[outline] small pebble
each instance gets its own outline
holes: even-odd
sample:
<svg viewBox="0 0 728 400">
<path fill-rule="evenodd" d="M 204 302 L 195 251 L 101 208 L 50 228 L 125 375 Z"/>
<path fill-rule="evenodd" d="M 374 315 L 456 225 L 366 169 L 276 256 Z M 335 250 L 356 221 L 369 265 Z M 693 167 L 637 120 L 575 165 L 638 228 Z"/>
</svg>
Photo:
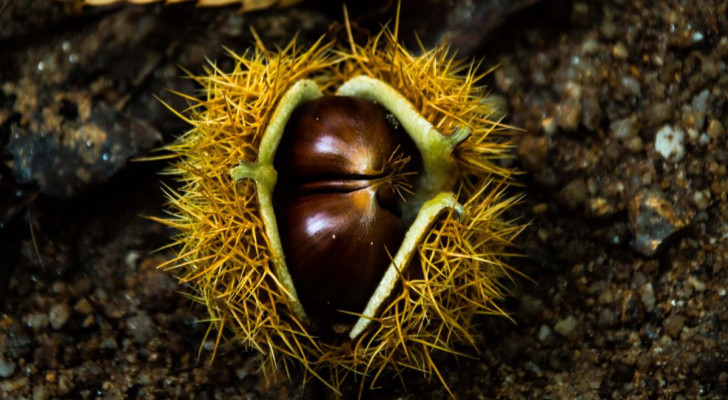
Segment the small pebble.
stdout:
<svg viewBox="0 0 728 400">
<path fill-rule="evenodd" d="M 650 125 L 657 125 L 662 123 L 666 121 L 671 118 L 674 111 L 672 105 L 668 103 L 661 102 L 654 104 L 646 110 L 646 114 L 647 120 Z"/>
<path fill-rule="evenodd" d="M 78 312 L 82 314 L 89 314 L 93 312 L 93 308 L 89 301 L 85 298 L 81 298 L 74 306 L 74 309 Z"/>
<path fill-rule="evenodd" d="M 578 322 L 574 316 L 570 315 L 567 318 L 560 320 L 555 324 L 554 329 L 557 333 L 565 337 L 569 335 L 577 326 Z"/>
<path fill-rule="evenodd" d="M 698 140 L 699 134 L 696 128 L 692 127 L 691 127 L 687 129 L 687 132 L 688 138 L 692 141 Z"/>
<path fill-rule="evenodd" d="M 678 337 L 683 328 L 686 318 L 680 315 L 673 315 L 663 320 L 662 324 L 664 329 L 671 337 L 676 338 Z"/>
<path fill-rule="evenodd" d="M 628 76 L 624 76 L 621 82 L 624 89 L 626 89 L 628 93 L 634 96 L 641 96 L 641 87 L 639 83 L 635 78 Z"/>
<path fill-rule="evenodd" d="M 118 348 L 118 344 L 114 338 L 110 337 L 111 338 L 104 338 L 100 344 L 100 348 L 102 349 L 111 350 L 115 350 Z"/>
<path fill-rule="evenodd" d="M 614 214 L 616 211 L 614 204 L 607 199 L 603 197 L 590 198 L 587 204 L 587 208 L 590 215 L 597 217 L 606 217 Z"/>
<path fill-rule="evenodd" d="M 537 298 L 531 296 L 525 293 L 520 299 L 521 308 L 520 309 L 521 312 L 528 316 L 534 316 L 538 314 L 542 310 L 543 306 L 543 301 Z"/>
<path fill-rule="evenodd" d="M 646 370 L 654 363 L 654 359 L 652 355 L 649 353 L 643 353 L 637 358 L 636 363 L 637 368 L 641 370 Z"/>
<path fill-rule="evenodd" d="M 5 378 L 12 376 L 15 371 L 16 366 L 14 362 L 12 361 L 5 360 L 1 355 L 0 357 L 0 377 Z"/>
<path fill-rule="evenodd" d="M 539 330 L 538 335 L 538 337 L 539 341 L 544 342 L 550 337 L 551 333 L 551 329 L 546 325 L 542 325 Z"/>
<path fill-rule="evenodd" d="M 641 182 L 644 186 L 648 186 L 652 184 L 652 174 L 649 172 L 647 172 L 641 176 Z"/>
<path fill-rule="evenodd" d="M 541 215 L 545 214 L 548 210 L 548 204 L 546 203 L 538 203 L 532 207 L 532 210 L 533 214 L 537 215 Z"/>
<path fill-rule="evenodd" d="M 207 351 L 212 351 L 216 348 L 215 341 L 211 340 L 208 340 L 203 343 L 202 348 Z"/>
<path fill-rule="evenodd" d="M 48 398 L 48 394 L 44 385 L 37 385 L 33 387 L 33 392 L 32 399 L 35 400 L 44 400 Z"/>
<path fill-rule="evenodd" d="M 610 131 L 618 138 L 624 140 L 635 136 L 638 134 L 640 126 L 638 118 L 635 114 L 629 115 L 629 117 L 617 120 L 610 123 Z"/>
<path fill-rule="evenodd" d="M 567 207 L 573 210 L 578 208 L 586 201 L 587 195 L 587 187 L 584 180 L 580 178 L 576 178 L 565 186 L 560 192 L 559 195 L 560 199 L 567 205 Z"/>
<path fill-rule="evenodd" d="M 61 304 L 57 304 L 51 307 L 48 314 L 50 323 L 53 329 L 59 329 L 65 325 L 69 318 L 71 314 L 71 309 L 68 304 L 63 303 Z"/>
<path fill-rule="evenodd" d="M 133 250 L 131 251 L 130 251 L 125 255 L 124 262 L 128 268 L 132 269 L 136 268 L 138 264 L 141 257 L 140 253 L 137 251 Z"/>
<path fill-rule="evenodd" d="M 137 376 L 136 383 L 143 386 L 149 385 L 153 383 L 153 380 L 149 372 L 143 372 Z"/>
<path fill-rule="evenodd" d="M 534 363 L 530 361 L 526 363 L 526 367 L 533 375 L 538 376 L 542 376 L 542 370 Z"/>
<path fill-rule="evenodd" d="M 541 126 L 543 130 L 546 135 L 551 136 L 555 134 L 557 130 L 557 126 L 553 118 L 551 117 L 546 117 L 548 118 L 544 118 L 541 122 Z"/>
<path fill-rule="evenodd" d="M 52 290 L 54 294 L 65 294 L 67 291 L 67 287 L 65 283 L 58 281 L 57 281 L 52 284 Z"/>
<path fill-rule="evenodd" d="M 128 330 L 129 330 L 133 337 L 135 342 L 140 344 L 148 342 L 154 335 L 155 324 L 149 316 L 145 313 L 127 318 L 126 322 Z"/>
<path fill-rule="evenodd" d="M 568 132 L 574 131 L 578 128 L 581 117 L 582 108 L 580 102 L 572 101 L 562 103 L 557 106 L 557 125 Z"/>
<path fill-rule="evenodd" d="M 620 320 L 624 323 L 629 324 L 637 324 L 641 322 L 645 315 L 645 311 L 643 305 L 632 290 L 626 292 L 622 300 Z"/>
<path fill-rule="evenodd" d="M 708 108 L 709 99 L 710 95 L 710 91 L 708 89 L 704 89 L 704 90 L 694 97 L 692 101 L 692 108 L 696 111 L 704 115 Z"/>
<path fill-rule="evenodd" d="M 72 296 L 78 297 L 86 294 L 90 291 L 91 285 L 90 279 L 86 278 L 81 278 L 72 283 L 69 288 L 69 291 Z"/>
<path fill-rule="evenodd" d="M 657 253 L 662 244 L 671 236 L 688 225 L 689 221 L 678 209 L 665 199 L 661 192 L 655 191 L 643 191 L 637 193 L 630 202 L 628 207 L 630 224 L 634 237 L 632 247 L 647 257 Z"/>
<path fill-rule="evenodd" d="M 720 74 L 721 68 L 714 58 L 707 58 L 703 60 L 701 70 L 702 74 L 711 79 L 717 78 Z"/>
<path fill-rule="evenodd" d="M 711 119 L 708 125 L 706 132 L 708 136 L 712 139 L 716 140 L 720 138 L 725 132 L 723 125 L 719 120 L 715 119 Z"/>
<path fill-rule="evenodd" d="M 678 162 L 684 157 L 685 151 L 683 143 L 685 135 L 685 133 L 681 128 L 677 127 L 674 128 L 669 125 L 665 125 L 657 132 L 655 140 L 655 150 L 669 161 Z"/>
<path fill-rule="evenodd" d="M 704 191 L 697 191 L 692 195 L 692 200 L 696 207 L 700 210 L 704 210 L 708 208 L 711 202 L 711 198 L 710 191 L 706 190 Z"/>
<path fill-rule="evenodd" d="M 625 146 L 629 150 L 634 153 L 638 153 L 642 151 L 644 149 L 644 145 L 642 140 L 641 137 L 633 137 L 625 141 Z"/>
<path fill-rule="evenodd" d="M 653 285 L 650 282 L 641 286 L 638 291 L 641 301 L 644 307 L 647 312 L 651 312 L 654 310 L 656 302 L 655 294 Z"/>
<path fill-rule="evenodd" d="M 235 369 L 235 374 L 238 380 L 242 380 L 249 376 L 249 370 L 246 368 L 239 368 Z"/>
<path fill-rule="evenodd" d="M 686 354 L 685 354 L 684 358 L 686 365 L 690 366 L 694 366 L 698 363 L 699 359 L 698 355 L 694 353 L 690 352 Z"/>
<path fill-rule="evenodd" d="M 544 137 L 539 137 L 528 135 L 521 139 L 518 149 L 518 155 L 526 169 L 532 171 L 539 171 L 544 169 L 547 163 L 548 147 L 548 140 Z"/>
<path fill-rule="evenodd" d="M 696 290 L 700 292 L 705 291 L 707 288 L 706 284 L 694 276 L 688 276 L 688 281 L 692 287 Z"/>
<path fill-rule="evenodd" d="M 57 395 L 62 396 L 66 396 L 76 387 L 71 377 L 67 376 L 71 374 L 63 374 L 59 377 L 58 382 L 57 391 Z"/>
<path fill-rule="evenodd" d="M 618 318 L 616 314 L 612 310 L 605 308 L 600 312 L 599 316 L 598 323 L 600 327 L 609 327 L 613 326 L 618 322 Z"/>
<path fill-rule="evenodd" d="M 49 322 L 48 314 L 44 313 L 35 313 L 28 316 L 27 322 L 27 326 L 37 331 L 45 328 L 48 326 Z"/>
<path fill-rule="evenodd" d="M 612 51 L 612 55 L 617 59 L 623 60 L 627 58 L 629 55 L 628 51 L 626 47 L 623 42 L 619 42 L 613 46 Z"/>
<path fill-rule="evenodd" d="M 599 43 L 595 40 L 592 38 L 584 41 L 581 48 L 584 53 L 589 54 L 595 53 L 595 52 L 599 50 Z"/>
</svg>

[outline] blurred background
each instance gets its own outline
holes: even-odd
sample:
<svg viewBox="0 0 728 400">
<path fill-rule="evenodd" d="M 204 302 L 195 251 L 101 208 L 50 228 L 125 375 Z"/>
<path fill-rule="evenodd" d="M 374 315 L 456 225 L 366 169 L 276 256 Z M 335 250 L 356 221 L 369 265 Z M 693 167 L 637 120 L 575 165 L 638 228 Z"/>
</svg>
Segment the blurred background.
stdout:
<svg viewBox="0 0 728 400">
<path fill-rule="evenodd" d="M 526 200 L 508 215 L 530 223 L 518 240 L 511 264 L 531 278 L 508 283 L 514 295 L 502 304 L 515 321 L 485 316 L 480 321 L 479 353 L 473 359 L 436 355 L 443 378 L 459 398 L 548 399 L 722 399 L 728 397 L 728 112 L 728 25 L 726 1 L 433 0 L 401 1 L 400 36 L 410 49 L 429 48 L 447 40 L 458 56 L 482 60 L 483 70 L 498 67 L 483 81 L 506 113 L 505 122 L 522 129 L 510 163 L 525 172 L 517 178 Z M 173 256 L 171 251 L 157 252 L 175 233 L 140 216 L 162 215 L 164 200 L 160 187 L 165 162 L 135 162 L 190 128 L 159 101 L 181 110 L 187 104 L 168 90 L 198 95 L 199 89 L 182 70 L 202 73 L 209 59 L 228 71 L 233 65 L 224 48 L 241 53 L 252 44 L 251 27 L 270 48 L 285 45 L 296 34 L 303 45 L 325 34 L 342 35 L 343 3 L 337 1 L 265 2 L 255 11 L 241 12 L 241 3 L 208 9 L 188 3 L 89 7 L 76 0 L 0 0 L 0 399 L 162 398 L 239 399 L 335 398 L 322 384 L 312 381 L 303 388 L 301 371 L 281 371 L 279 379 L 267 386 L 258 371 L 255 353 L 228 342 L 210 364 L 212 342 L 205 342 L 206 311 L 183 297 L 173 277 L 154 267 Z M 361 397 L 376 399 L 440 399 L 448 395 L 438 380 L 410 372 L 381 380 Z M 378 0 L 346 4 L 356 36 L 364 39 L 395 18 L 396 1 Z M 343 387 L 345 398 L 358 395 L 359 383 L 353 380 Z"/>
</svg>

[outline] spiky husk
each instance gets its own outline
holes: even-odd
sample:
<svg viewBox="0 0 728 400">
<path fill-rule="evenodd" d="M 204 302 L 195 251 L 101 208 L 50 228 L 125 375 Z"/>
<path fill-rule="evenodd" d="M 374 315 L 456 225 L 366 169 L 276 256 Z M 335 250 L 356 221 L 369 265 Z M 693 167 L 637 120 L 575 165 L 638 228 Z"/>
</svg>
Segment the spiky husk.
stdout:
<svg viewBox="0 0 728 400">
<path fill-rule="evenodd" d="M 296 365 L 336 390 L 347 375 L 362 376 L 362 383 L 373 384 L 383 372 L 412 368 L 442 379 L 430 355 L 436 350 L 458 354 L 455 345 L 466 344 L 477 350 L 473 317 L 478 314 L 504 314 L 495 302 L 507 292 L 501 281 L 511 271 L 502 260 L 520 226 L 502 219 L 502 213 L 517 200 L 504 194 L 511 171 L 498 166 L 494 161 L 506 157 L 510 144 L 507 128 L 488 118 L 495 113 L 484 100 L 486 93 L 478 84 L 483 75 L 475 75 L 476 65 L 455 60 L 444 46 L 414 55 L 398 44 L 396 32 L 384 29 L 364 47 L 351 43 L 347 50 L 320 41 L 303 51 L 293 42 L 282 50 L 270 51 L 258 40 L 253 51 L 241 56 L 232 54 L 237 64 L 231 73 L 221 72 L 213 63 L 205 75 L 193 77 L 204 87 L 204 99 L 187 96 L 193 106 L 180 113 L 194 128 L 167 147 L 175 161 L 168 171 L 182 183 L 177 190 L 168 189 L 170 217 L 160 221 L 180 231 L 173 246 L 180 248 L 179 256 L 165 265 L 193 288 L 192 298 L 206 305 L 219 344 L 225 332 L 261 353 L 263 371 L 267 374 Z M 313 79 L 328 93 L 352 77 L 363 74 L 384 81 L 401 92 L 442 134 L 450 134 L 457 128 L 469 128 L 473 134 L 457 148 L 455 156 L 461 173 L 454 189 L 466 212 L 461 218 L 455 213 L 442 215 L 418 247 L 421 271 L 403 269 L 397 289 L 374 323 L 353 341 L 321 342 L 293 314 L 290 297 L 275 276 L 271 262 L 272 255 L 258 209 L 254 183 L 246 179 L 235 184 L 228 171 L 241 161 L 254 162 L 261 137 L 282 95 L 296 80 Z"/>
</svg>

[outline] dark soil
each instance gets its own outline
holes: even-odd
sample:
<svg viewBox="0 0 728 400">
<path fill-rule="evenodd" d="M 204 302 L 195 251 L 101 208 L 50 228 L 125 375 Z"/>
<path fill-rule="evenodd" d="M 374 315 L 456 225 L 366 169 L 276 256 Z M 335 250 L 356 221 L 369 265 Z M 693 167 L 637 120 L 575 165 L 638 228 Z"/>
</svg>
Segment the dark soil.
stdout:
<svg viewBox="0 0 728 400">
<path fill-rule="evenodd" d="M 460 55 L 482 58 L 485 66 L 500 66 L 486 79 L 495 97 L 507 106 L 507 123 L 523 129 L 512 163 L 526 173 L 519 177 L 526 200 L 509 215 L 530 223 L 516 244 L 523 256 L 510 262 L 533 280 L 518 278 L 513 285 L 514 296 L 502 304 L 515 319 L 481 317 L 480 354 L 473 359 L 436 356 L 444 379 L 459 398 L 550 399 L 722 399 L 728 397 L 728 56 L 728 13 L 726 1 L 452 1 L 424 0 L 403 5 L 401 31 L 416 29 L 425 46 L 449 36 Z M 226 343 L 211 363 L 212 340 L 206 339 L 206 311 L 183 296 L 173 277 L 154 268 L 174 253 L 155 250 L 168 243 L 175 233 L 141 216 L 162 215 L 161 162 L 133 162 L 188 128 L 156 98 L 182 110 L 186 104 L 165 89 L 197 93 L 179 66 L 199 73 L 209 58 L 225 69 L 231 65 L 223 46 L 241 53 L 252 42 L 251 27 L 272 47 L 286 43 L 298 31 L 301 44 L 316 39 L 342 18 L 338 1 L 306 1 L 294 7 L 241 14 L 233 7 L 200 10 L 192 4 L 82 8 L 77 1 L 3 0 L 0 9 L 0 399 L 101 398 L 333 398 L 319 382 L 303 385 L 300 371 L 281 372 L 276 382 L 266 383 L 258 371 L 256 355 L 235 343 Z M 444 398 L 447 394 L 437 378 L 411 373 L 379 379 L 377 388 L 363 391 L 363 398 Z M 381 1 L 348 8 L 361 33 L 393 18 L 392 2 Z M 360 383 L 351 381 L 343 387 L 345 397 L 357 396 Z"/>
</svg>

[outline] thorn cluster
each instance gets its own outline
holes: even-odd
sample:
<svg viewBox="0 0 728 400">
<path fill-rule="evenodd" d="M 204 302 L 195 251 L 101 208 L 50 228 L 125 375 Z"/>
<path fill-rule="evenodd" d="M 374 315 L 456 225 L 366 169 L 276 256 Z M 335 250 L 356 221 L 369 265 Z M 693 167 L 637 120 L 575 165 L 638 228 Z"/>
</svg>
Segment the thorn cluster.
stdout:
<svg viewBox="0 0 728 400">
<path fill-rule="evenodd" d="M 522 225 L 503 219 L 503 213 L 519 199 L 507 193 L 512 171 L 497 164 L 511 150 L 510 128 L 490 119 L 496 113 L 484 99 L 488 93 L 479 84 L 484 74 L 475 73 L 480 65 L 455 59 L 445 46 L 413 54 L 398 44 L 396 26 L 393 32 L 385 28 L 362 47 L 352 41 L 346 50 L 320 40 L 304 50 L 293 41 L 283 49 L 272 51 L 258 40 L 254 49 L 241 55 L 230 52 L 236 63 L 232 71 L 223 73 L 212 61 L 203 76 L 192 76 L 205 90 L 202 98 L 181 94 L 191 102 L 188 109 L 174 112 L 193 126 L 191 130 L 166 147 L 173 164 L 166 172 L 180 182 L 177 189 L 166 188 L 169 217 L 158 220 L 180 232 L 170 246 L 179 250 L 178 256 L 163 265 L 194 290 L 189 297 L 208 306 L 211 333 L 216 332 L 216 347 L 226 335 L 259 352 L 265 374 L 298 366 L 336 390 L 347 376 L 358 376 L 363 385 L 373 385 L 382 374 L 411 368 L 444 381 L 431 356 L 436 350 L 465 356 L 455 348 L 465 343 L 477 352 L 474 316 L 481 314 L 507 315 L 497 304 L 508 292 L 505 282 L 515 272 L 503 262 Z M 399 285 L 369 327 L 353 340 L 319 341 L 306 322 L 297 318 L 290 297 L 271 266 L 274 258 L 259 210 L 255 183 L 248 178 L 235 183 L 229 171 L 240 163 L 256 162 L 261 137 L 285 91 L 302 78 L 315 81 L 325 93 L 331 93 L 344 82 L 360 74 L 384 81 L 408 99 L 418 112 L 443 135 L 452 135 L 462 128 L 472 132 L 452 153 L 459 171 L 453 189 L 464 212 L 448 212 L 440 215 L 416 249 L 417 263 L 399 266 Z M 394 183 L 400 195 L 411 190 L 404 175 Z M 389 165 L 406 165 L 407 159 L 393 153 Z"/>
</svg>

